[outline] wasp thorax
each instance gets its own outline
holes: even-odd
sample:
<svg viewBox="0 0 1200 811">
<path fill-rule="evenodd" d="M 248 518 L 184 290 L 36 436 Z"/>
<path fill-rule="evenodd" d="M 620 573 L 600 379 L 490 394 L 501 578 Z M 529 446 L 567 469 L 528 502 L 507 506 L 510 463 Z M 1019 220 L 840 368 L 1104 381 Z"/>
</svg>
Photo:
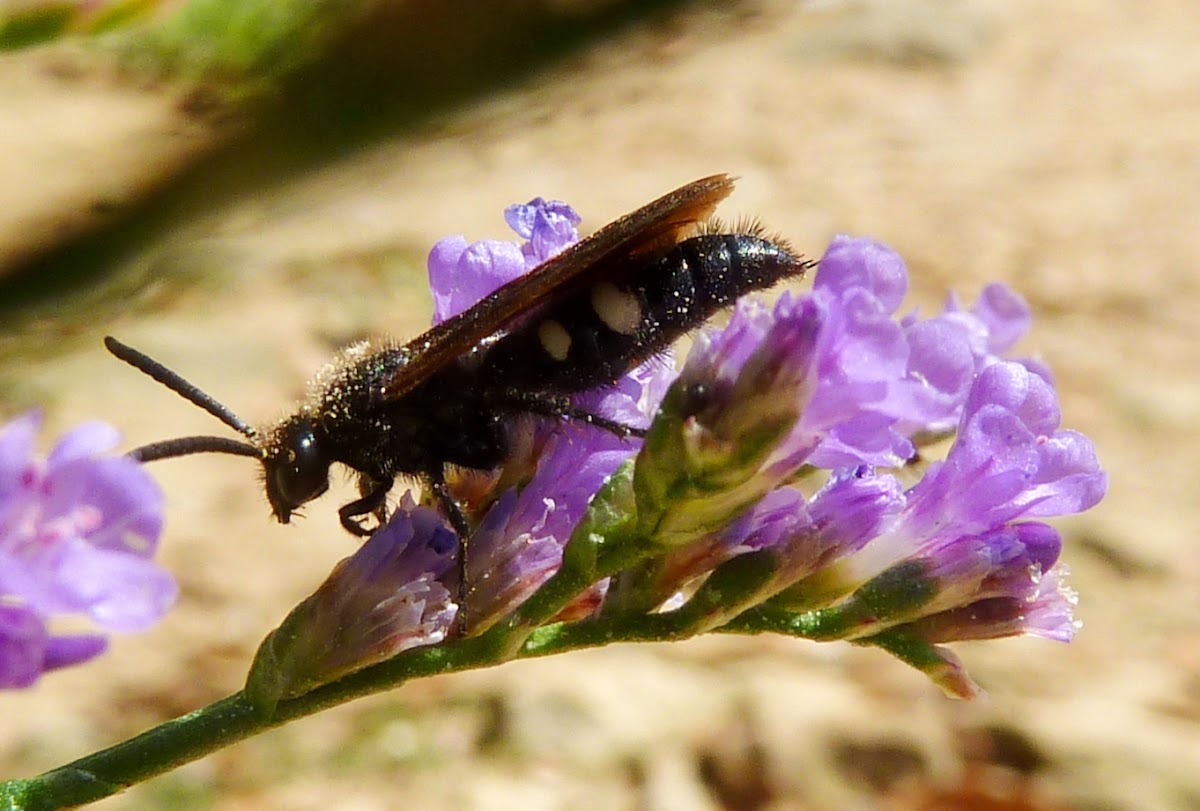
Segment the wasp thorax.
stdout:
<svg viewBox="0 0 1200 811">
<path fill-rule="evenodd" d="M 281 523 L 288 523 L 291 512 L 328 490 L 330 459 L 312 420 L 300 415 L 290 418 L 278 425 L 273 433 L 263 460 L 266 476 L 266 492 L 274 514 Z"/>
</svg>

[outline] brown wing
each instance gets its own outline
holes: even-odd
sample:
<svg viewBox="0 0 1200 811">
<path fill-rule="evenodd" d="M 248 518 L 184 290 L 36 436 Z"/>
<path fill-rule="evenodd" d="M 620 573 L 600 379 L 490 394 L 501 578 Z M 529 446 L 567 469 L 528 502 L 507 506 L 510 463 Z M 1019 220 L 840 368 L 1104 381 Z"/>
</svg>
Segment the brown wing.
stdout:
<svg viewBox="0 0 1200 811">
<path fill-rule="evenodd" d="M 593 268 L 616 255 L 632 255 L 678 242 L 690 227 L 709 218 L 716 207 L 733 190 L 733 180 L 728 175 L 720 174 L 700 179 L 675 190 L 609 224 L 494 292 L 463 312 L 442 322 L 406 345 L 410 358 L 383 388 L 386 399 L 400 397 L 482 341 L 505 327 L 532 308 L 549 304 L 573 288 Z"/>
</svg>

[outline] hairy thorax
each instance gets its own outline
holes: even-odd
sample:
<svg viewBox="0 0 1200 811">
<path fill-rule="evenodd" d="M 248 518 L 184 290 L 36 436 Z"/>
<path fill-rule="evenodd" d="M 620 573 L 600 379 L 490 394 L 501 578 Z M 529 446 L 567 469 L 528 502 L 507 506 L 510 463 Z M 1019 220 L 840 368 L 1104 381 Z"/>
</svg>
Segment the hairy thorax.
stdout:
<svg viewBox="0 0 1200 811">
<path fill-rule="evenodd" d="M 402 346 L 364 342 L 347 348 L 317 374 L 310 386 L 310 398 L 301 411 L 312 420 L 330 457 L 381 482 L 398 474 L 425 474 L 448 463 L 483 469 L 494 467 L 503 460 L 505 447 L 503 427 L 493 409 L 486 408 L 486 393 L 478 389 L 468 358 L 445 367 L 402 397 L 387 399 L 383 394 L 386 383 L 401 370 L 407 359 L 407 350 Z"/>
</svg>

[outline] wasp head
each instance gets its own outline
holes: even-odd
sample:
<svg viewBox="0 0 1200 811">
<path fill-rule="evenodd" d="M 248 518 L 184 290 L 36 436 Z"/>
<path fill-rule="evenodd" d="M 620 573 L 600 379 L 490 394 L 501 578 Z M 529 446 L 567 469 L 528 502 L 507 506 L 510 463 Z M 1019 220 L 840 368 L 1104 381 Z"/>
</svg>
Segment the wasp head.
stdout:
<svg viewBox="0 0 1200 811">
<path fill-rule="evenodd" d="M 262 458 L 264 469 L 265 491 L 275 517 L 282 523 L 288 523 L 292 512 L 304 504 L 320 496 L 328 489 L 330 461 L 313 421 L 305 416 L 298 415 L 286 419 L 275 428 Z"/>
</svg>

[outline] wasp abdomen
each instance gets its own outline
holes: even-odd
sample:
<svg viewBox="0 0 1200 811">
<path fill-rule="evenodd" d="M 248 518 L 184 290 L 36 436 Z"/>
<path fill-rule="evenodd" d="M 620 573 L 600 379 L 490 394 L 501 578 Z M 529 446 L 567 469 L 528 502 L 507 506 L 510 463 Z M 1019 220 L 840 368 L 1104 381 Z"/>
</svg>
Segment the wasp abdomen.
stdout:
<svg viewBox="0 0 1200 811">
<path fill-rule="evenodd" d="M 783 245 L 755 234 L 709 234 L 686 239 L 661 255 L 572 294 L 494 343 L 482 362 L 481 377 L 486 385 L 537 391 L 576 392 L 613 382 L 638 364 L 657 353 L 744 294 L 773 285 L 782 278 L 800 275 L 809 266 Z"/>
</svg>

